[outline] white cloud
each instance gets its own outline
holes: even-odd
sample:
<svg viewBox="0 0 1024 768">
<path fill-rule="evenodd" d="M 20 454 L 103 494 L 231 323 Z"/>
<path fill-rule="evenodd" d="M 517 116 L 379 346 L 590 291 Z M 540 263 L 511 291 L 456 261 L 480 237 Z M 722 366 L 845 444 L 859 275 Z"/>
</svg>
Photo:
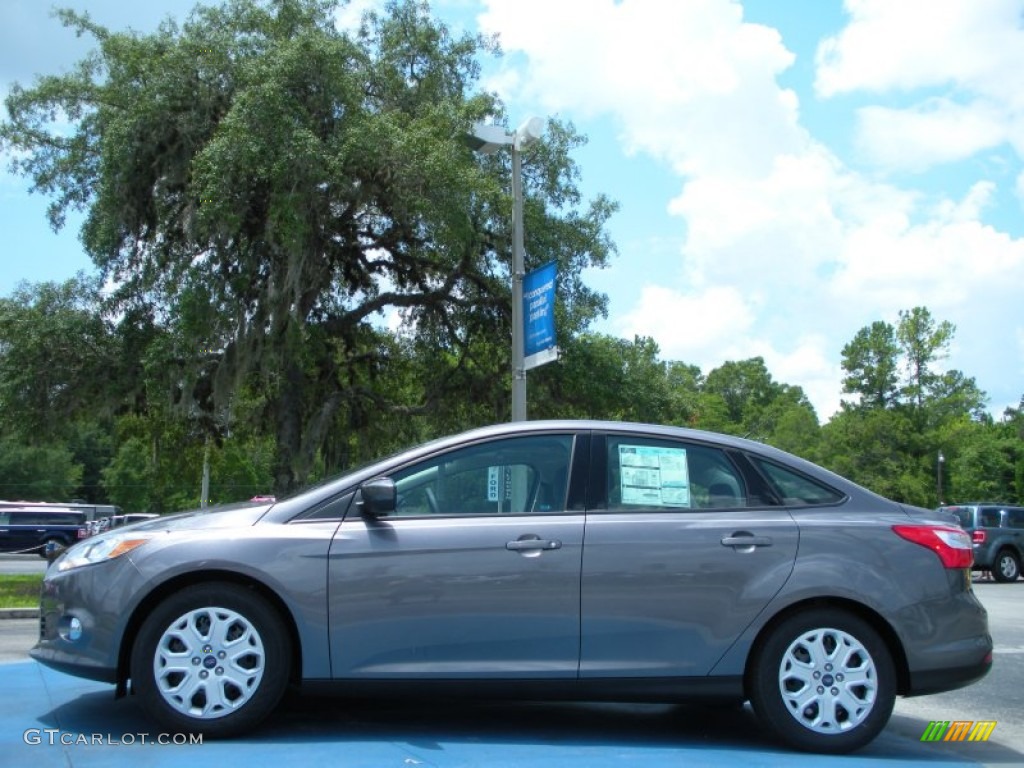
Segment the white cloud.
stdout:
<svg viewBox="0 0 1024 768">
<path fill-rule="evenodd" d="M 636 307 L 622 316 L 616 325 L 624 337 L 648 336 L 656 339 L 665 359 L 682 360 L 701 365 L 720 362 L 724 350 L 737 348 L 747 336 L 754 322 L 755 316 L 743 295 L 735 288 L 724 286 L 713 287 L 703 292 L 686 294 L 672 289 L 649 284 L 644 289 Z"/>
<path fill-rule="evenodd" d="M 937 164 L 961 160 L 982 151 L 999 145 L 1008 139 L 1011 119 L 993 104 L 981 100 L 968 105 L 956 103 L 946 98 L 938 98 L 903 109 L 875 106 L 858 109 L 858 143 L 862 152 L 870 161 L 886 167 L 920 171 Z"/>
<path fill-rule="evenodd" d="M 499 32 L 504 49 L 525 52 L 529 58 L 529 71 L 512 94 L 506 88 L 516 84 L 499 77 L 489 84 L 507 96 L 535 100 L 552 112 L 564 111 L 583 118 L 611 114 L 621 128 L 622 141 L 628 152 L 642 151 L 667 161 L 681 174 L 730 173 L 747 174 L 752 166 L 768 173 L 772 156 L 779 145 L 796 152 L 807 138 L 797 126 L 795 94 L 777 87 L 774 77 L 792 64 L 793 58 L 775 29 L 742 22 L 742 7 L 726 0 L 696 0 L 684 3 L 666 3 L 653 0 L 560 0 L 557 4 L 540 0 L 483 0 L 487 10 L 478 20 L 484 32 Z"/>
<path fill-rule="evenodd" d="M 903 308 L 925 305 L 940 313 L 970 304 L 977 312 L 994 301 L 993 285 L 1014 286 L 1014 293 L 1024 284 L 1024 242 L 981 223 L 979 217 L 992 186 L 983 182 L 974 186 L 961 203 L 953 204 L 947 201 L 937 207 L 923 223 L 915 224 L 895 219 L 877 221 L 852 230 L 846 238 L 840 259 L 842 266 L 831 288 L 837 299 L 844 296 L 870 296 L 877 306 L 895 306 Z"/>
<path fill-rule="evenodd" d="M 1020 91 L 1024 78 L 1024 32 L 1019 24 L 1024 6 L 1019 0 L 845 0 L 844 5 L 851 21 L 839 34 L 822 41 L 818 49 L 816 88 L 821 95 L 828 96 L 859 90 L 877 91 L 904 90 L 953 84 L 997 92 Z"/>
<path fill-rule="evenodd" d="M 840 33 L 821 42 L 817 52 L 816 91 L 824 97 L 853 92 L 884 93 L 903 92 L 911 98 L 911 104 L 865 107 L 858 112 L 858 144 L 867 158 L 885 168 L 919 171 L 937 164 L 960 160 L 1008 141 L 1020 157 L 1024 155 L 1024 30 L 1021 25 L 1024 0 L 847 0 L 845 6 L 851 21 Z"/>
</svg>

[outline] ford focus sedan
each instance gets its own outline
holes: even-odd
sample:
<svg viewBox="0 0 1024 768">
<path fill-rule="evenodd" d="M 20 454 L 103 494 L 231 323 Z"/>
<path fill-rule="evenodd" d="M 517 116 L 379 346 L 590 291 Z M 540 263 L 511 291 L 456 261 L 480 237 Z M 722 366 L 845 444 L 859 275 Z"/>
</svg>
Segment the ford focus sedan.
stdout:
<svg viewBox="0 0 1024 768">
<path fill-rule="evenodd" d="M 182 514 L 110 531 L 73 546 L 50 565 L 43 583 L 40 638 L 32 657 L 63 672 L 114 684 L 118 695 L 132 694 L 164 729 L 227 736 L 242 733 L 272 714 L 287 686 L 357 695 L 441 696 L 616 701 L 748 700 L 768 731 L 797 749 L 846 752 L 867 744 L 886 726 L 896 698 L 963 687 L 987 674 L 993 656 L 986 613 L 970 588 L 971 538 L 942 514 L 894 503 L 801 459 L 755 442 L 680 428 L 601 422 L 558 421 L 499 425 L 428 443 L 276 503 Z"/>
</svg>

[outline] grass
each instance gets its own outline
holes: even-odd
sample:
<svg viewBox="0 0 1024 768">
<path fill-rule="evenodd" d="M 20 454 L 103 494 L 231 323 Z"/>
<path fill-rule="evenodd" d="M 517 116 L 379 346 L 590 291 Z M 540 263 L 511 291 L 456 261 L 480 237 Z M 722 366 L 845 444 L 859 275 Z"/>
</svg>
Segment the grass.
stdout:
<svg viewBox="0 0 1024 768">
<path fill-rule="evenodd" d="M 43 578 L 43 574 L 31 574 L 27 575 L 0 575 L 0 608 L 38 608 L 39 602 L 41 585 Z"/>
</svg>

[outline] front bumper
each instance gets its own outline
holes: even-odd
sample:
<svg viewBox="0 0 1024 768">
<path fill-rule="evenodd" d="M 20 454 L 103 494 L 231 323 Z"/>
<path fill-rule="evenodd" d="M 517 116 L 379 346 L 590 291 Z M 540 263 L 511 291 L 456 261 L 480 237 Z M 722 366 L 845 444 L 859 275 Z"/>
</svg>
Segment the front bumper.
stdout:
<svg viewBox="0 0 1024 768">
<path fill-rule="evenodd" d="M 33 659 L 58 671 L 92 680 L 113 683 L 117 680 L 119 652 L 126 624 L 134 606 L 134 597 L 140 581 L 138 571 L 126 556 L 116 560 L 78 568 L 62 573 L 55 567 L 60 560 L 51 565 L 44 580 L 40 600 L 40 631 L 38 643 L 28 652 Z"/>
</svg>

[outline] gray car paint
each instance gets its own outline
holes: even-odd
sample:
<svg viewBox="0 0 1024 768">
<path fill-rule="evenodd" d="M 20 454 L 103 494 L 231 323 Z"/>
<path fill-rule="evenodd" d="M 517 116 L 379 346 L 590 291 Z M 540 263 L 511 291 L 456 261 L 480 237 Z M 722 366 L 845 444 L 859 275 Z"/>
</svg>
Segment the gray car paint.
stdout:
<svg viewBox="0 0 1024 768">
<path fill-rule="evenodd" d="M 814 465 L 752 441 L 674 428 L 572 421 L 499 425 L 425 445 L 275 504 L 181 516 L 137 524 L 134 529 L 164 533 L 126 557 L 64 573 L 51 566 L 44 586 L 42 636 L 32 655 L 40 661 L 113 682 L 130 632 L 150 597 L 187 579 L 230 577 L 251 580 L 279 601 L 294 626 L 301 651 L 301 676 L 306 679 L 421 676 L 440 664 L 447 677 L 574 677 L 574 640 L 582 633 L 580 676 L 733 677 L 742 675 L 759 634 L 777 615 L 809 601 L 843 601 L 880 621 L 901 642 L 911 679 L 928 670 L 978 666 L 991 647 L 984 610 L 957 573 L 946 572 L 927 549 L 894 537 L 891 524 L 911 520 L 909 511 Z M 707 441 L 772 458 L 831 485 L 847 496 L 841 505 L 820 509 L 740 510 L 721 517 L 660 515 L 656 532 L 643 529 L 644 515 L 579 514 L 504 521 L 497 537 L 490 521 L 376 521 L 303 520 L 308 511 L 354 491 L 361 482 L 469 442 L 539 430 L 562 434 L 611 431 Z M 766 528 L 779 545 L 770 551 L 740 552 L 720 545 L 721 532 Z M 530 559 L 504 549 L 505 542 L 529 534 L 560 537 L 564 547 Z M 84 618 L 83 640 L 72 645 L 58 635 L 57 623 L 68 610 Z M 675 538 L 693 551 L 680 558 L 665 543 Z M 571 584 L 582 561 L 582 586 Z M 921 515 L 915 519 L 945 522 L 943 517 Z"/>
</svg>

